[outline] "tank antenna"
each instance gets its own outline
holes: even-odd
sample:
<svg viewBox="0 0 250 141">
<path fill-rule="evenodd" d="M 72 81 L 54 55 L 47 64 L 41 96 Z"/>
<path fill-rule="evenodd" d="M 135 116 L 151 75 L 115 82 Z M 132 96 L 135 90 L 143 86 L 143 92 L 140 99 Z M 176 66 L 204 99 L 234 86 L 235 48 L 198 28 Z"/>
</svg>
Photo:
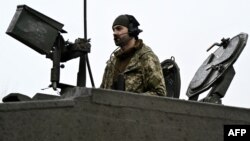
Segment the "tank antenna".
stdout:
<svg viewBox="0 0 250 141">
<path fill-rule="evenodd" d="M 95 87 L 92 74 L 89 61 L 87 52 L 85 55 L 84 53 L 84 55 L 80 57 L 79 70 L 77 80 L 77 86 L 84 87 L 86 86 L 86 63 L 87 65 L 89 74 L 92 86 L 93 87 Z M 89 41 L 89 39 L 87 37 L 87 0 L 84 0 L 83 7 L 84 18 L 83 16 L 84 23 L 83 21 L 84 25 L 84 39 Z"/>
</svg>

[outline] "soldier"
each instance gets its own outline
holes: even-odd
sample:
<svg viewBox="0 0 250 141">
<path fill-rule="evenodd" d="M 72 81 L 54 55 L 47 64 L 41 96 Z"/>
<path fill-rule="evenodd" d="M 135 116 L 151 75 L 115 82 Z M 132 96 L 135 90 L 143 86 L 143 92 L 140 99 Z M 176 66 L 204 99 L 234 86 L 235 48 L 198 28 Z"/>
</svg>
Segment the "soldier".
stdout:
<svg viewBox="0 0 250 141">
<path fill-rule="evenodd" d="M 119 46 L 111 55 L 110 59 L 107 61 L 107 65 L 104 73 L 102 82 L 100 87 L 106 89 L 120 90 L 138 93 L 148 95 L 166 96 L 167 92 L 166 91 L 164 79 L 161 66 L 158 58 L 151 49 L 151 48 L 144 44 L 142 39 L 138 38 L 139 33 L 143 31 L 138 28 L 139 24 L 140 25 L 136 19 L 131 15 L 120 15 L 114 20 L 112 27 L 115 45 Z"/>
</svg>

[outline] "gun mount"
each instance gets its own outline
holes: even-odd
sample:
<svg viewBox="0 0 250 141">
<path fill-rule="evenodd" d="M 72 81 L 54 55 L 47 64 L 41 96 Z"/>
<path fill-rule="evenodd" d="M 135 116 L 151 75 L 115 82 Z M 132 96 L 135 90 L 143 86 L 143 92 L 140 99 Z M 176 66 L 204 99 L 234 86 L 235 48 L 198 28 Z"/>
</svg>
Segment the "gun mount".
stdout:
<svg viewBox="0 0 250 141">
<path fill-rule="evenodd" d="M 211 89 L 208 94 L 205 98 L 200 100 L 202 102 L 221 103 L 221 98 L 223 98 L 235 74 L 235 69 L 234 71 L 233 65 L 238 58 L 245 46 L 247 42 L 248 36 L 248 34 L 244 33 L 240 33 L 240 34 L 236 36 L 231 39 L 228 38 L 226 39 L 223 38 L 221 43 L 215 43 L 206 51 L 208 51 L 213 47 L 216 45 L 220 47 L 206 59 L 197 71 L 189 85 L 186 95 L 189 97 L 189 100 L 198 100 L 199 95 L 203 92 L 211 88 Z"/>
<path fill-rule="evenodd" d="M 51 70 L 51 83 L 50 87 L 51 87 L 55 90 L 58 88 L 69 87 L 70 85 L 60 83 L 60 68 L 64 67 L 59 63 L 65 62 L 78 57 L 82 57 L 84 61 L 87 61 L 87 63 L 92 83 L 93 84 L 92 76 L 87 55 L 90 51 L 91 46 L 90 43 L 90 39 L 82 39 L 80 38 L 76 39 L 74 43 L 69 42 L 64 40 L 61 33 L 68 33 L 62 29 L 64 25 L 31 8 L 26 5 L 18 5 L 16 12 L 6 32 L 9 35 L 28 46 L 30 48 L 52 60 L 53 62 L 53 66 Z M 85 84 L 86 78 L 77 79 L 84 82 L 81 83 Z M 86 70 L 85 68 L 79 68 L 79 73 L 81 69 Z M 86 73 L 86 71 L 83 72 Z"/>
</svg>

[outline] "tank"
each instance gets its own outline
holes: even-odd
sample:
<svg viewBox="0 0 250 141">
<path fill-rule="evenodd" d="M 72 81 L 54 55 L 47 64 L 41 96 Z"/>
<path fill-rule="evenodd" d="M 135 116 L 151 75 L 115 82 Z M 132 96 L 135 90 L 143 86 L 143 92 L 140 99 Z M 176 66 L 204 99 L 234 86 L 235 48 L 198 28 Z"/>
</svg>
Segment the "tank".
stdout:
<svg viewBox="0 0 250 141">
<path fill-rule="evenodd" d="M 0 141 L 118 141 L 196 141 L 216 141 L 227 140 L 231 132 L 229 129 L 239 129 L 239 127 L 244 127 L 249 130 L 250 120 L 250 109 L 237 107 L 227 106 L 209 101 L 198 101 L 198 96 L 204 91 L 213 86 L 212 93 L 221 91 L 224 96 L 234 75 L 233 65 L 236 61 L 246 44 L 248 35 L 246 33 L 242 33 L 219 44 L 220 48 L 211 55 L 207 59 L 198 70 L 190 84 L 187 93 L 189 100 L 183 100 L 178 98 L 180 94 L 180 78 L 179 67 L 173 59 L 162 62 L 163 70 L 168 75 L 170 71 L 172 76 L 164 76 L 176 83 L 174 84 L 169 82 L 169 87 L 173 86 L 171 97 L 149 96 L 128 92 L 78 86 L 73 86 L 60 83 L 60 63 L 84 55 L 90 52 L 90 45 L 89 40 L 78 39 L 73 43 L 65 42 L 60 34 L 64 32 L 62 24 L 25 5 L 17 7 L 16 13 L 6 33 L 23 43 L 37 52 L 50 58 L 53 62 L 53 66 L 51 70 L 51 87 L 61 89 L 60 95 L 56 96 L 48 94 L 39 93 L 35 94 L 32 98 L 19 93 L 12 93 L 6 96 L 0 104 Z M 32 30 L 37 23 L 40 23 L 39 30 Z M 23 36 L 28 29 L 30 36 Z M 31 38 L 33 37 L 43 36 L 45 38 Z M 49 33 L 51 38 L 47 38 L 47 33 Z M 42 42 L 42 46 L 37 42 Z"/>
</svg>

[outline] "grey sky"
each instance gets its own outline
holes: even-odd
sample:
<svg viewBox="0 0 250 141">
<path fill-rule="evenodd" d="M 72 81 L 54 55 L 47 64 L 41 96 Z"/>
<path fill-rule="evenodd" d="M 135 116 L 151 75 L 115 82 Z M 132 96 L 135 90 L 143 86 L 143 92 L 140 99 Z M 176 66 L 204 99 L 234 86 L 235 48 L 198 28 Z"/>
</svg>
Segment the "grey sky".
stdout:
<svg viewBox="0 0 250 141">
<path fill-rule="evenodd" d="M 215 42 L 219 42 L 224 37 L 232 37 L 242 32 L 250 34 L 250 21 L 249 17 L 250 9 L 250 1 L 246 0 L 186 0 L 128 0 L 124 1 L 120 0 L 88 0 L 88 38 L 91 38 L 92 47 L 89 56 L 93 75 L 96 86 L 100 86 L 105 64 L 111 53 L 116 47 L 113 42 L 111 26 L 114 19 L 121 14 L 133 14 L 141 24 L 140 28 L 144 30 L 140 35 L 144 42 L 151 47 L 158 56 L 161 61 L 174 56 L 180 68 L 181 74 L 181 99 L 187 99 L 186 90 L 196 71 L 202 63 L 213 50 L 206 53 L 206 49 Z M 69 32 L 63 35 L 64 39 L 72 41 L 79 37 L 83 37 L 83 1 L 77 0 L 72 1 L 64 0 L 13 0 L 6 1 L 0 5 L 0 15 L 1 19 L 0 34 L 0 45 L 1 49 L 0 56 L 0 98 L 12 92 L 18 92 L 32 96 L 38 92 L 57 94 L 50 89 L 42 91 L 41 89 L 47 87 L 50 82 L 50 70 L 52 66 L 52 62 L 28 47 L 5 33 L 16 10 L 16 5 L 25 4 L 50 17 L 64 24 L 64 29 Z M 249 89 L 250 67 L 248 62 L 250 49 L 248 43 L 234 66 L 236 73 L 234 79 L 223 100 L 223 104 L 233 106 L 250 108 L 249 100 L 250 96 L 248 93 Z M 76 75 L 78 71 L 78 58 L 65 63 L 65 68 L 61 70 L 61 82 L 74 85 L 76 84 Z M 90 81 L 87 79 L 87 87 L 91 87 Z M 205 92 L 202 96 L 206 96 Z"/>
</svg>

